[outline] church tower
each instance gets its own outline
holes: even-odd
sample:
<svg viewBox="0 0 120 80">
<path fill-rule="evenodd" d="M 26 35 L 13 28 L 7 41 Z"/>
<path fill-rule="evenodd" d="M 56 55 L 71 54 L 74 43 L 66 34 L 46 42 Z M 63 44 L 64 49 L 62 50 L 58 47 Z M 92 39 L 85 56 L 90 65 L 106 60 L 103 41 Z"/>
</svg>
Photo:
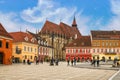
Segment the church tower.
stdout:
<svg viewBox="0 0 120 80">
<path fill-rule="evenodd" d="M 74 15 L 73 24 L 72 22 L 72 27 L 76 27 L 77 29 L 77 26 L 75 17 Z"/>
</svg>

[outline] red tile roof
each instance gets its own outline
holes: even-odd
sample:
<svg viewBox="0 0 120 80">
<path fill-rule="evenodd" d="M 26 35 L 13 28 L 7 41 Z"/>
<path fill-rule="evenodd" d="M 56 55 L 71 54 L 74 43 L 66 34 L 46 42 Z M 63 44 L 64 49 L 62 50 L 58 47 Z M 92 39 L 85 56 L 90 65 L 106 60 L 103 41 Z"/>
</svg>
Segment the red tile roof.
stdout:
<svg viewBox="0 0 120 80">
<path fill-rule="evenodd" d="M 37 41 L 34 36 L 28 33 L 24 32 L 11 32 L 10 34 L 13 38 L 13 42 L 26 42 L 30 43 L 37 44 Z M 34 39 L 34 42 L 31 40 Z M 28 40 L 27 41 L 27 39 L 28 39 Z"/>
<path fill-rule="evenodd" d="M 90 47 L 91 45 L 91 41 L 90 36 L 81 36 L 80 38 L 76 39 L 67 45 L 65 46 L 68 47 Z"/>
<path fill-rule="evenodd" d="M 12 38 L 9 33 L 5 30 L 1 23 L 0 24 L 0 36 L 9 37 L 7 38 Z"/>
<path fill-rule="evenodd" d="M 47 32 L 52 33 L 53 32 L 57 34 L 57 33 L 62 34 L 62 31 L 60 29 L 59 25 L 58 25 L 47 20 L 44 25 L 42 29 L 41 28 L 41 33 L 46 33 Z"/>
<path fill-rule="evenodd" d="M 58 25 L 47 20 L 44 25 L 43 28 L 42 28 L 40 33 L 45 33 L 49 32 L 50 33 L 54 32 L 56 34 L 62 35 L 60 34 L 65 35 L 66 35 L 67 39 L 68 38 L 75 36 L 75 34 L 77 34 L 79 38 L 81 35 L 78 29 L 76 28 L 78 27 L 72 27 L 62 22 L 61 21 L 59 25 Z"/>
<path fill-rule="evenodd" d="M 109 40 L 107 39 L 112 40 L 120 40 L 120 31 L 116 31 L 115 30 L 111 31 L 91 31 L 92 39 L 100 39 Z"/>
</svg>

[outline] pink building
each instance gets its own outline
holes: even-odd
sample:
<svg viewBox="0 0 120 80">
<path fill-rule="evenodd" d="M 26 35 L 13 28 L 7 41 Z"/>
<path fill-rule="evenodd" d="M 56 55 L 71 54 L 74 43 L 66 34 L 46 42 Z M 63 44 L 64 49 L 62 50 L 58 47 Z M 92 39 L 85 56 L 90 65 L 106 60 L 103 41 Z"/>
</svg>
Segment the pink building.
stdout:
<svg viewBox="0 0 120 80">
<path fill-rule="evenodd" d="M 66 46 L 66 60 L 71 59 L 71 61 L 74 57 L 75 58 L 80 61 L 89 60 L 91 60 L 91 56 L 92 58 L 90 51 L 91 53 L 90 49 L 91 51 L 91 41 L 90 36 L 83 36 L 80 38 L 76 39 L 71 43 Z"/>
</svg>

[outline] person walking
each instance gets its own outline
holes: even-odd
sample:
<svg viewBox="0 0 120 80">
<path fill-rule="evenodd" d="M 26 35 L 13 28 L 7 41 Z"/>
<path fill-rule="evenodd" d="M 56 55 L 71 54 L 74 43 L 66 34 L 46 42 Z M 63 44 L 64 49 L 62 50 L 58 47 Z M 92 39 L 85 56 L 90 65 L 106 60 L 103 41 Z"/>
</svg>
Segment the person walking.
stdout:
<svg viewBox="0 0 120 80">
<path fill-rule="evenodd" d="M 97 64 L 97 67 L 99 67 L 99 57 L 97 57 L 97 62 L 96 60 Z"/>
<path fill-rule="evenodd" d="M 67 62 L 67 66 L 69 66 L 70 59 L 68 59 Z"/>
<path fill-rule="evenodd" d="M 73 66 L 73 58 L 71 61 L 71 65 Z"/>
<path fill-rule="evenodd" d="M 76 58 L 74 58 L 74 65 L 76 65 Z"/>
<path fill-rule="evenodd" d="M 26 64 L 25 58 L 23 61 L 23 64 Z"/>
</svg>

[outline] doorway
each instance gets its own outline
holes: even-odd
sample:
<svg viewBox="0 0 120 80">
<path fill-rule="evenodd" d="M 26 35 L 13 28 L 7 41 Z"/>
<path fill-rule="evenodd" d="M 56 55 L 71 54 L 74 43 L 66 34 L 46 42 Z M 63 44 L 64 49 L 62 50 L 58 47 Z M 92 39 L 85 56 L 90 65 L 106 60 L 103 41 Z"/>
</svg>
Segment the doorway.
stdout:
<svg viewBox="0 0 120 80">
<path fill-rule="evenodd" d="M 3 53 L 0 53 L 0 64 L 3 64 Z"/>
</svg>

